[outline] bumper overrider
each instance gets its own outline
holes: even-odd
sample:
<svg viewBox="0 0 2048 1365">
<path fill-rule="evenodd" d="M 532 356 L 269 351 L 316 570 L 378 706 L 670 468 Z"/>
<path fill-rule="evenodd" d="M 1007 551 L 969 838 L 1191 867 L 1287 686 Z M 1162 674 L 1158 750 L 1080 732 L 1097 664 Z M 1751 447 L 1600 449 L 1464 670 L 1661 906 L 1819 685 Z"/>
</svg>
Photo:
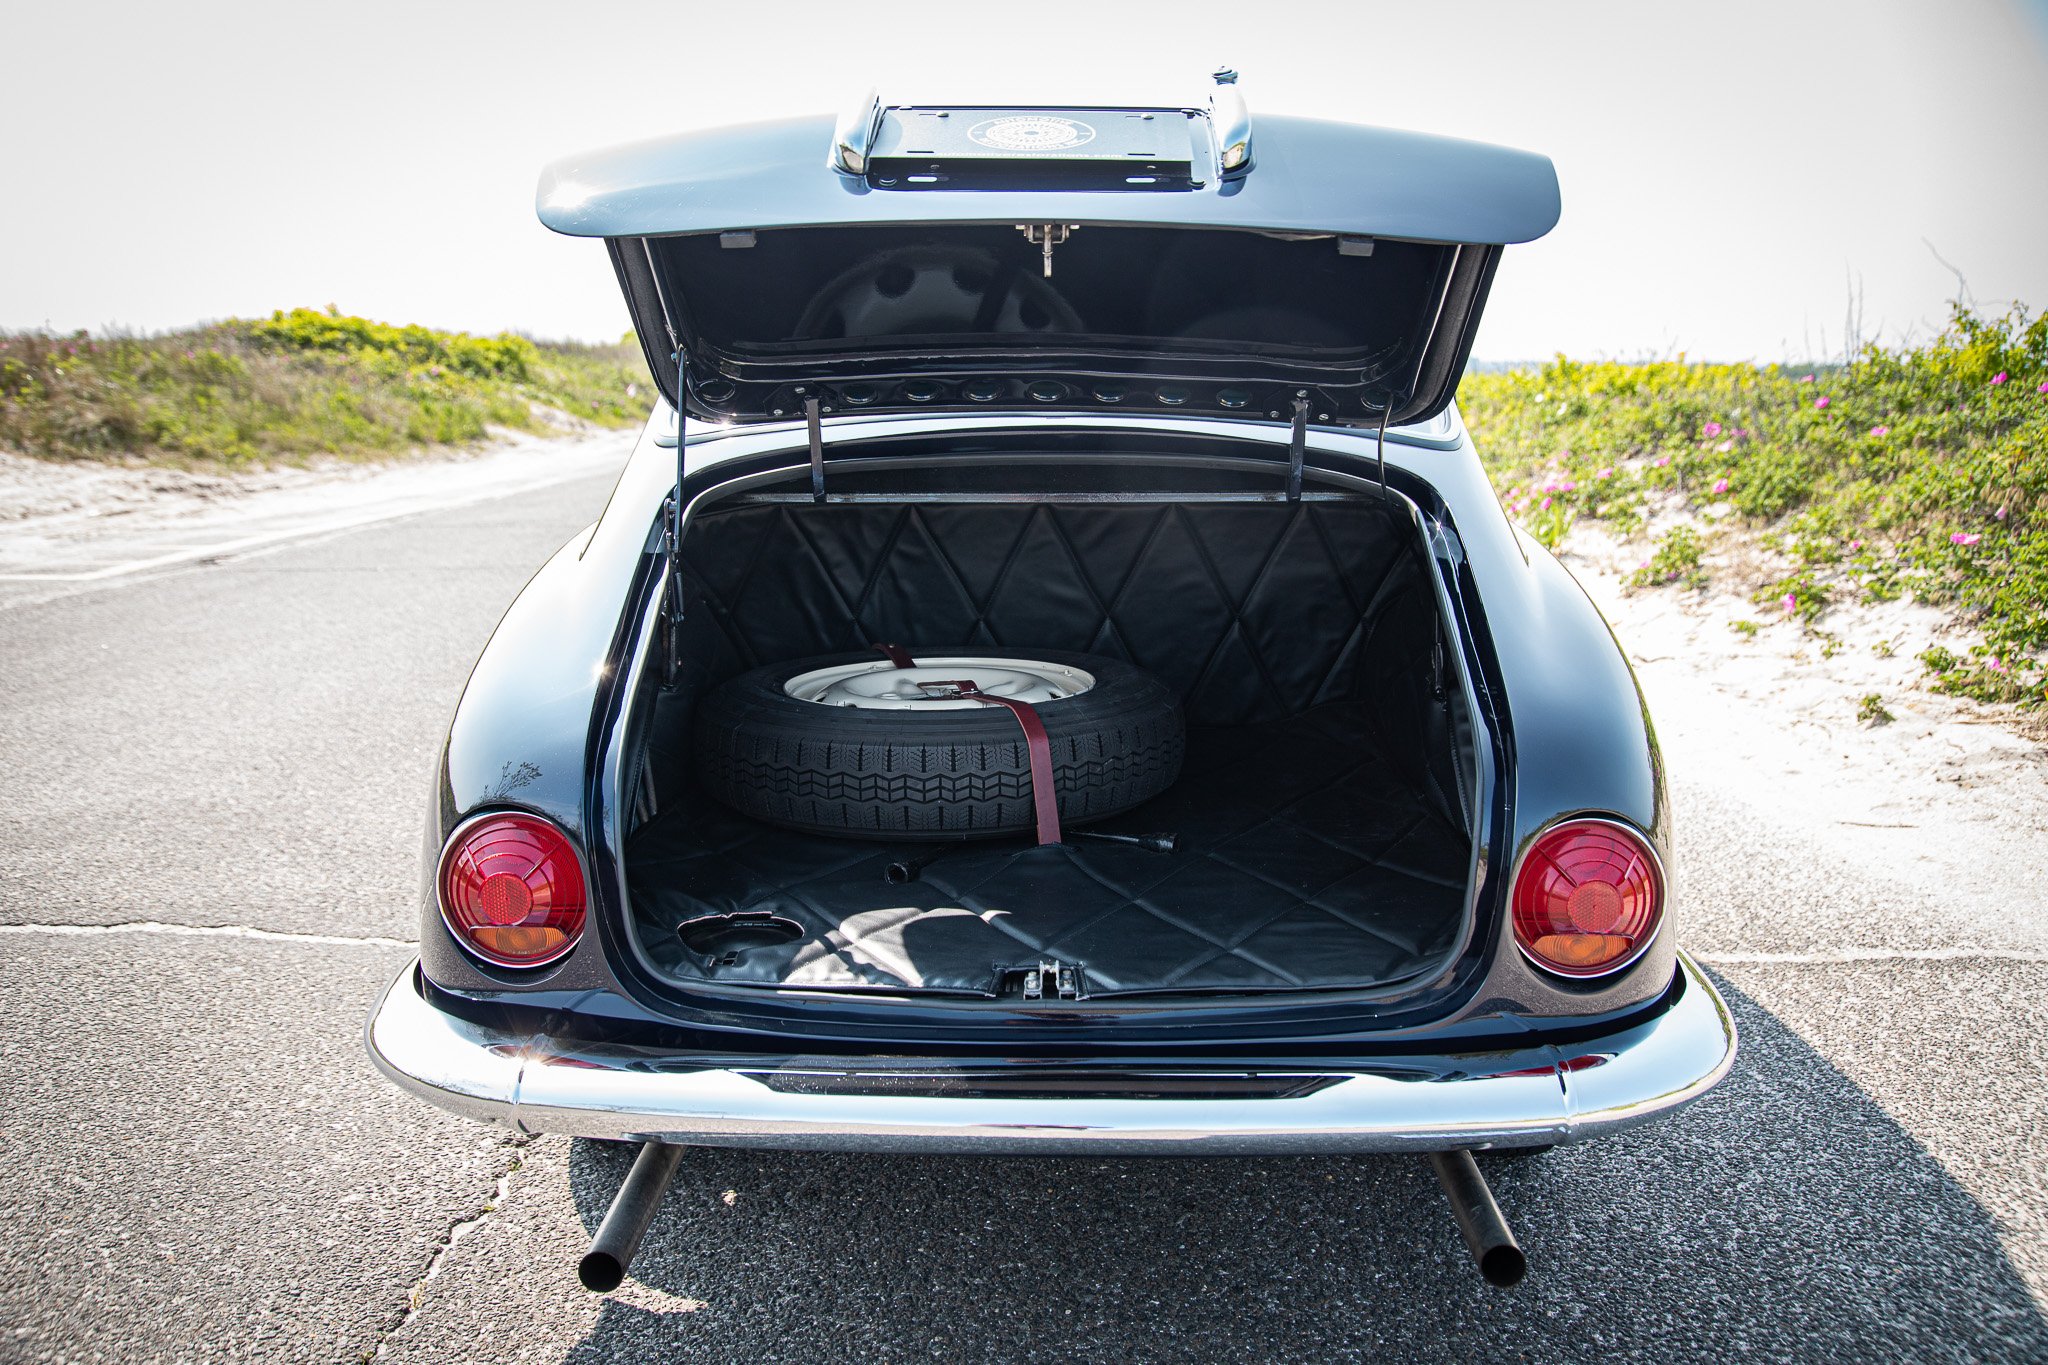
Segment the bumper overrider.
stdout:
<svg viewBox="0 0 2048 1365">
<path fill-rule="evenodd" d="M 421 996 L 417 968 L 408 968 L 386 989 L 367 1026 L 367 1047 L 377 1067 L 395 1083 L 445 1110 L 529 1133 L 709 1146 L 861 1151 L 1230 1155 L 1418 1151 L 1571 1143 L 1620 1131 L 1690 1104 L 1725 1076 L 1736 1051 L 1736 1028 L 1727 1007 L 1695 964 L 1681 954 L 1675 996 L 1660 1014 L 1611 1034 L 1564 1045 L 1446 1056 L 1369 1058 L 1343 1065 L 1251 1073 L 1217 1065 L 1143 1069 L 1120 1095 L 1119 1072 L 1092 1071 L 1100 1083 L 1068 1092 L 1029 1084 L 1033 1073 L 1010 1065 L 993 1087 L 966 1078 L 990 1073 L 952 1060 L 763 1059 L 737 1063 L 629 1045 L 580 1043 L 484 1026 L 442 1011 Z"/>
</svg>

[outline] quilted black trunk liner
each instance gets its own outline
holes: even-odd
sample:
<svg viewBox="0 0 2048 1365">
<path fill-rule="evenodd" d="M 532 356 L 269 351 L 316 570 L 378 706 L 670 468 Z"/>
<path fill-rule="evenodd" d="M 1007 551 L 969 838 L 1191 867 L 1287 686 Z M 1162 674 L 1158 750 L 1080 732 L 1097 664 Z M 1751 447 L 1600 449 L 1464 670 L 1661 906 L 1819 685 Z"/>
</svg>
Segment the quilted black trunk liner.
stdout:
<svg viewBox="0 0 2048 1365">
<path fill-rule="evenodd" d="M 910 884 L 889 884 L 883 872 L 891 862 L 938 847 L 834 839 L 792 833 L 735 814 L 694 790 L 637 830 L 628 843 L 629 882 L 642 940 L 656 968 L 678 979 L 749 985 L 993 996 L 1007 973 L 1051 958 L 1081 968 L 1084 995 L 1389 986 L 1433 973 L 1455 941 L 1462 913 L 1469 849 L 1466 838 L 1377 751 L 1362 706 L 1338 703 L 1269 724 L 1190 730 L 1184 775 L 1169 792 L 1103 827 L 1123 832 L 1175 831 L 1182 843 L 1174 855 L 1082 841 L 1042 848 L 1015 841 L 951 845 Z M 675 931 L 689 919 L 744 911 L 785 916 L 804 931 L 794 941 L 725 952 L 693 953 Z"/>
</svg>

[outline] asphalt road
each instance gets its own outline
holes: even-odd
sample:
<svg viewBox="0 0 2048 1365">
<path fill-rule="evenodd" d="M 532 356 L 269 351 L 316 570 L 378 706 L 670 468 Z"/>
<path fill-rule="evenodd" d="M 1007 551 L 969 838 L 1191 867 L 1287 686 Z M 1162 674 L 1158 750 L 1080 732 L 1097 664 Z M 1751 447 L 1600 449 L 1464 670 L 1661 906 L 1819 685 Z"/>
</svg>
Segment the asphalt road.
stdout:
<svg viewBox="0 0 2048 1365">
<path fill-rule="evenodd" d="M 408 956 L 420 819 L 433 752 L 470 660 L 524 577 L 602 505 L 610 480 L 592 476 L 546 491 L 266 546 L 258 553 L 0 600 L 0 945 L 14 982 L 0 999 L 0 1361 L 835 1359 L 1529 1359 L 2044 1360 L 2048 1352 L 2048 946 L 2036 868 L 2016 868 L 2012 901 L 1968 914 L 1686 775 L 1686 727 L 1665 727 L 1683 823 L 1678 876 L 1685 940 L 1710 959 L 1745 1032 L 1738 1071 L 1681 1118 L 1607 1143 L 1487 1166 L 1533 1264 L 1522 1287 L 1495 1292 L 1473 1274 L 1425 1163 L 1410 1159 L 1199 1161 L 981 1160 L 692 1152 L 625 1290 L 601 1300 L 576 1288 L 572 1263 L 624 1172 L 621 1151 L 550 1139 L 519 1145 L 415 1104 L 375 1076 L 358 1041 L 364 1011 Z M 2008 932 L 1982 953 L 1950 929 L 1996 911 Z"/>
</svg>

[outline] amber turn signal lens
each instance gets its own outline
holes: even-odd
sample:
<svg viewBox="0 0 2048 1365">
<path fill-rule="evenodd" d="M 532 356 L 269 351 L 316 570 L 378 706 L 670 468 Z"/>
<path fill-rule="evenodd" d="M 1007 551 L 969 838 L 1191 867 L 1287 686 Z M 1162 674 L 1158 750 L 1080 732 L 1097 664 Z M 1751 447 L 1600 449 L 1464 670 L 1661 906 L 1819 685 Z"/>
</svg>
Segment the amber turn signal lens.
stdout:
<svg viewBox="0 0 2048 1365">
<path fill-rule="evenodd" d="M 583 870 L 574 846 L 556 826 L 539 816 L 508 812 L 485 815 L 460 827 L 443 853 L 438 881 L 443 918 L 459 942 L 478 958 L 501 967 L 536 967 L 558 960 L 572 948 L 584 928 L 587 908 Z"/>
<path fill-rule="evenodd" d="M 1579 820 L 1556 825 L 1538 838 L 1525 855 L 1512 891 L 1512 925 L 1520 948 L 1540 967 L 1566 977 L 1587 978 L 1614 972 L 1634 960 L 1653 937 L 1661 914 L 1664 890 L 1656 862 L 1646 843 L 1627 829 L 1605 821 Z"/>
</svg>

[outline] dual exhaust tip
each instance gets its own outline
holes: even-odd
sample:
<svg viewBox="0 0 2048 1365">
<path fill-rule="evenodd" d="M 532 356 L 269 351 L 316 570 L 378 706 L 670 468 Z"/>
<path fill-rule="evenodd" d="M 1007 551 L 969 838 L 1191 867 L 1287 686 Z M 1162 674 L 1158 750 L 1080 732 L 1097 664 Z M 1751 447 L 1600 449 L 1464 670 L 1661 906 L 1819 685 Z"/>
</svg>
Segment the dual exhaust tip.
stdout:
<svg viewBox="0 0 2048 1365">
<path fill-rule="evenodd" d="M 620 1287 L 677 1170 L 684 1149 L 678 1145 L 650 1141 L 643 1144 L 633 1165 L 578 1266 L 578 1277 L 586 1290 L 606 1294 Z M 1521 1282 L 1527 1271 L 1526 1260 L 1469 1150 L 1429 1153 L 1429 1159 L 1480 1274 L 1490 1284 L 1505 1288 Z"/>
</svg>

